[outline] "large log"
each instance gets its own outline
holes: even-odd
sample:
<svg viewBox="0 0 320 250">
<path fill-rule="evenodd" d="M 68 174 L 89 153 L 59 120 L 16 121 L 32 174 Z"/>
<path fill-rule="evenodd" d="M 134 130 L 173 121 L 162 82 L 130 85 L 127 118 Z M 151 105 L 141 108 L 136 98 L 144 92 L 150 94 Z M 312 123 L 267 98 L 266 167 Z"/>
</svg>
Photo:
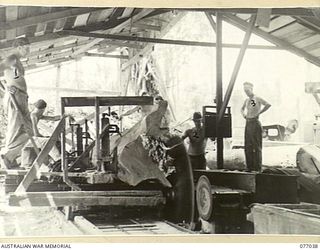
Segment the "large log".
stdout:
<svg viewBox="0 0 320 250">
<path fill-rule="evenodd" d="M 164 173 L 159 168 L 157 163 L 153 161 L 149 155 L 147 150 L 143 147 L 141 135 L 150 136 L 154 138 L 160 138 L 164 132 L 160 128 L 160 122 L 166 111 L 168 104 L 166 101 L 161 101 L 158 106 L 153 106 L 157 109 L 147 115 L 143 118 L 135 125 L 130 129 L 124 132 L 122 136 L 115 136 L 111 137 L 111 153 L 117 148 L 119 165 L 118 178 L 124 182 L 128 183 L 130 185 L 134 186 L 145 180 L 149 180 L 152 179 L 157 180 L 165 186 L 171 187 L 170 183 L 166 178 Z"/>
</svg>

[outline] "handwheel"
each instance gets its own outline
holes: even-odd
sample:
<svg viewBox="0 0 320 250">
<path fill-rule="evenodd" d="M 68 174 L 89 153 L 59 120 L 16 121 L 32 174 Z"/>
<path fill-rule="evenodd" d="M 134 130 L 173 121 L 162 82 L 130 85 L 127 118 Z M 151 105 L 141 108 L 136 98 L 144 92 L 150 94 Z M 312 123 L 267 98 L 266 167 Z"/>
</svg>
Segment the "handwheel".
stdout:
<svg viewBox="0 0 320 250">
<path fill-rule="evenodd" d="M 197 183 L 196 190 L 196 201 L 197 207 L 199 214 L 200 217 L 205 220 L 209 220 L 211 217 L 213 209 L 213 200 L 211 190 L 211 185 L 209 180 L 206 176 L 202 175 L 199 179 Z"/>
</svg>

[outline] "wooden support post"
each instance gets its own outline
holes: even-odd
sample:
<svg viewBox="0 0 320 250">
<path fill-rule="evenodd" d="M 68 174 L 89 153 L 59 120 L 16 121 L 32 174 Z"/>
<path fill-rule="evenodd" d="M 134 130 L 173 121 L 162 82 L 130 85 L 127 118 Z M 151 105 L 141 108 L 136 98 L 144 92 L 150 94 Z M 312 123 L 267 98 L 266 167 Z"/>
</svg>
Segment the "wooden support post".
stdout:
<svg viewBox="0 0 320 250">
<path fill-rule="evenodd" d="M 222 86 L 222 64 L 223 62 L 222 55 L 222 13 L 221 15 L 218 11 L 216 14 L 217 29 L 216 27 L 216 98 L 217 114 L 219 113 L 221 108 L 223 91 Z M 216 132 L 217 134 L 217 168 L 222 170 L 223 166 L 223 137 L 220 135 L 222 134 L 220 128 L 221 127 L 218 118 L 216 126 L 217 130 Z"/>
<path fill-rule="evenodd" d="M 257 13 L 256 22 L 259 27 L 264 27 L 269 28 L 270 23 L 271 19 L 271 15 L 272 9 L 264 8 L 259 8 L 257 11 Z"/>
<path fill-rule="evenodd" d="M 96 133 L 96 153 L 95 151 L 96 157 L 96 165 L 98 170 L 100 171 L 102 170 L 101 167 L 102 167 L 101 162 L 101 152 L 100 147 L 101 149 L 100 136 L 100 102 L 99 97 L 96 97 L 95 100 L 95 115 Z"/>
<path fill-rule="evenodd" d="M 218 117 L 218 121 L 221 122 L 230 99 L 235 83 L 238 74 L 245 54 L 255 23 L 256 19 L 256 15 L 254 13 L 251 17 L 250 21 L 250 25 L 249 25 L 244 38 L 235 66 L 224 98 Z"/>
<path fill-rule="evenodd" d="M 66 179 L 68 173 L 66 169 L 67 167 L 67 163 L 66 146 L 66 133 L 65 129 L 66 127 L 66 123 L 64 119 L 61 131 L 61 164 L 61 168 L 63 172 L 63 179 Z M 65 106 L 63 101 L 61 101 L 61 116 L 63 117 L 65 114 Z"/>
<path fill-rule="evenodd" d="M 56 71 L 56 87 L 55 85 L 56 89 L 55 93 L 56 95 L 56 105 L 55 110 L 59 110 L 60 103 L 59 101 L 60 97 L 60 93 L 59 89 L 60 85 L 61 67 L 61 64 L 57 64 Z"/>
</svg>

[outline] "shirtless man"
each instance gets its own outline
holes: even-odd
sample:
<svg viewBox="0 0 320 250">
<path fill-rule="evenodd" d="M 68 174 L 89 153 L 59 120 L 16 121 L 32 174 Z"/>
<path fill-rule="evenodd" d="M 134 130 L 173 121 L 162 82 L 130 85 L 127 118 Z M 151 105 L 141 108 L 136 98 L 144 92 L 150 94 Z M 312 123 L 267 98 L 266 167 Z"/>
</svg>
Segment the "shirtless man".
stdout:
<svg viewBox="0 0 320 250">
<path fill-rule="evenodd" d="M 34 136 L 33 138 L 35 142 L 39 149 L 43 148 L 47 141 L 48 141 L 48 137 L 43 136 L 39 131 L 38 126 L 39 121 L 42 120 L 54 121 L 58 121 L 62 118 L 61 117 L 60 115 L 55 116 L 51 116 L 43 115 L 47 106 L 47 104 L 44 100 L 40 99 L 33 105 L 35 106 L 34 110 L 30 114 L 32 122 L 32 127 Z M 25 146 L 22 151 L 21 167 L 25 168 L 29 168 L 32 164 L 34 159 L 35 154 L 33 153 L 32 153 L 34 149 L 32 143 L 29 141 Z M 49 155 L 55 162 L 58 161 L 61 157 L 60 152 L 56 146 L 53 146 L 50 152 L 49 151 Z"/>
<path fill-rule="evenodd" d="M 2 162 L 6 168 L 12 168 L 16 166 L 16 158 L 20 156 L 22 149 L 29 139 L 29 135 L 33 135 L 29 109 L 28 108 L 28 98 L 26 81 L 24 77 L 25 71 L 20 59 L 26 56 L 30 51 L 30 46 L 27 38 L 18 38 L 13 42 L 12 46 L 14 49 L 12 53 L 0 64 L 0 70 L 4 72 L 4 76 L 7 84 L 7 88 L 5 101 L 5 105 L 7 109 L 8 119 L 5 149 L 1 156 Z M 22 115 L 21 116 L 20 111 L 16 110 L 12 101 L 10 95 L 14 95 L 17 103 L 21 111 Z"/>
<path fill-rule="evenodd" d="M 40 99 L 34 104 L 35 108 L 31 113 L 32 126 L 33 130 L 34 136 L 39 137 L 43 137 L 45 136 L 41 135 L 38 129 L 38 126 L 37 126 L 40 119 L 44 120 L 53 121 L 58 121 L 62 118 L 61 117 L 60 115 L 55 116 L 51 116 L 43 115 L 47 106 L 47 104 L 44 100 Z"/>
<path fill-rule="evenodd" d="M 256 171 L 260 172 L 262 165 L 262 127 L 259 118 L 260 114 L 268 110 L 272 106 L 263 99 L 257 96 L 253 92 L 253 84 L 245 81 L 244 86 L 244 91 L 248 97 L 245 101 L 241 109 L 242 116 L 246 119 L 245 134 L 245 150 L 246 164 L 249 171 Z"/>
<path fill-rule="evenodd" d="M 201 169 L 205 170 L 206 168 L 205 147 L 206 149 L 207 139 L 204 135 L 204 129 L 202 125 L 202 116 L 200 112 L 195 112 L 193 115 L 193 121 L 195 125 L 195 127 L 191 129 L 186 130 L 183 136 L 182 135 L 182 140 L 189 138 L 190 143 L 189 146 L 188 150 L 188 154 L 190 158 L 192 167 L 193 170 L 197 169 Z"/>
</svg>

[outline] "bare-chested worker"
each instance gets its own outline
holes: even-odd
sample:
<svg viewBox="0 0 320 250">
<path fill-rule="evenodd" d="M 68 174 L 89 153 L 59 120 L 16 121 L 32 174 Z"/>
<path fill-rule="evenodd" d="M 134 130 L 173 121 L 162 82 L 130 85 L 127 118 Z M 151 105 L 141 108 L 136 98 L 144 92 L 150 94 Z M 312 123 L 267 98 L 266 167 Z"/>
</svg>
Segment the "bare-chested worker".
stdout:
<svg viewBox="0 0 320 250">
<path fill-rule="evenodd" d="M 44 100 L 40 99 L 34 104 L 35 107 L 30 114 L 32 122 L 32 127 L 34 135 L 34 140 L 39 149 L 43 148 L 49 138 L 45 136 L 40 133 L 38 128 L 38 124 L 40 120 L 54 121 L 58 121 L 62 118 L 61 117 L 60 115 L 52 116 L 44 115 L 45 110 L 47 106 L 47 104 Z M 32 154 L 30 150 L 30 149 L 33 150 L 33 146 L 31 142 L 29 141 L 25 146 L 23 150 L 22 151 L 21 167 L 25 168 L 29 168 L 32 164 L 34 159 L 32 158 Z M 60 153 L 55 144 L 50 151 L 49 155 L 55 162 L 59 160 L 61 157 Z"/>
<path fill-rule="evenodd" d="M 189 144 L 188 153 L 191 163 L 193 170 L 196 169 L 200 169 L 205 170 L 206 168 L 206 164 L 205 151 L 207 142 L 207 138 L 205 136 L 204 132 L 204 128 L 202 124 L 202 116 L 200 112 L 195 112 L 193 115 L 193 119 L 192 119 L 195 125 L 196 126 L 192 128 L 185 131 L 184 135 L 182 136 L 182 140 L 189 138 Z"/>
<path fill-rule="evenodd" d="M 28 108 L 28 102 L 27 85 L 24 77 L 25 71 L 20 59 L 26 56 L 30 51 L 30 44 L 28 38 L 18 38 L 13 42 L 12 46 L 14 50 L 5 60 L 0 63 L 0 70 L 4 72 L 4 76 L 7 84 L 7 88 L 5 101 L 5 105 L 7 108 L 8 119 L 5 149 L 1 156 L 2 162 L 6 168 L 10 169 L 16 166 L 16 158 L 21 155 L 21 151 L 29 139 L 28 135 L 33 135 L 29 109 Z M 20 109 L 20 111 L 15 108 L 10 95 L 13 95 Z"/>
</svg>

